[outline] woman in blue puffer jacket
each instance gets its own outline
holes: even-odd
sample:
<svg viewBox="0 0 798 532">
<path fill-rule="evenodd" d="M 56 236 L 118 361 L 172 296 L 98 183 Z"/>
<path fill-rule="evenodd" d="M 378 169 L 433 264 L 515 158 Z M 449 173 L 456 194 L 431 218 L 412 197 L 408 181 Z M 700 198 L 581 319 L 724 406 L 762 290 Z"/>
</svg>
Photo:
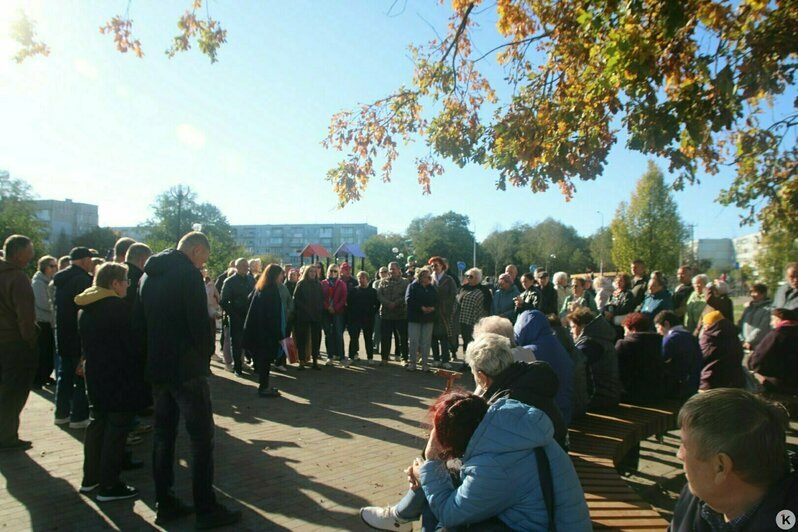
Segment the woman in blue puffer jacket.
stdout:
<svg viewBox="0 0 798 532">
<path fill-rule="evenodd" d="M 500 399 L 489 407 L 481 397 L 462 391 L 442 395 L 431 409 L 433 425 L 425 453 L 427 462 L 418 461 L 408 472 L 411 482 L 423 489 L 429 506 L 422 519 L 423 530 L 452 529 L 461 526 L 488 522 L 514 530 L 535 531 L 549 531 L 549 517 L 543 495 L 535 448 L 543 448 L 550 467 L 553 491 L 555 529 L 563 531 L 587 531 L 592 529 L 584 494 L 572 463 L 568 456 L 554 440 L 552 423 L 542 411 L 511 399 Z M 462 460 L 458 486 L 452 478 L 446 462 L 456 457 Z"/>
</svg>

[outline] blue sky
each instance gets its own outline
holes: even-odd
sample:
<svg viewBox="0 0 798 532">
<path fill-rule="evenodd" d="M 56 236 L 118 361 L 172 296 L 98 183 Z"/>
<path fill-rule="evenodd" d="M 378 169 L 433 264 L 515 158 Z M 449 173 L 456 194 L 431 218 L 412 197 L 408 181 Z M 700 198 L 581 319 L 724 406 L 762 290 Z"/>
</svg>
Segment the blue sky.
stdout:
<svg viewBox="0 0 798 532">
<path fill-rule="evenodd" d="M 97 28 L 128 5 L 127 0 L 100 1 L 25 0 L 30 16 L 38 21 L 39 37 L 51 46 L 51 56 L 34 58 L 18 65 L 9 59 L 14 49 L 5 32 L 18 0 L 1 0 L 0 15 L 0 167 L 29 182 L 39 197 L 99 204 L 100 225 L 135 225 L 147 219 L 155 195 L 178 183 L 189 184 L 202 200 L 216 204 L 233 224 L 367 222 L 384 231 L 402 231 L 414 217 L 451 210 L 470 215 L 480 240 L 495 228 L 510 228 L 515 222 L 534 223 L 551 215 L 587 235 L 610 221 L 620 200 L 627 200 L 646 164 L 646 158 L 616 145 L 603 176 L 596 181 L 578 183 L 576 198 L 567 204 L 557 190 L 535 195 L 526 189 L 495 191 L 495 172 L 479 167 L 460 168 L 447 163 L 445 175 L 433 181 L 431 196 L 421 196 L 413 166 L 414 156 L 424 151 L 423 143 L 401 148 L 392 184 L 372 183 L 360 202 L 339 210 L 325 174 L 342 156 L 321 146 L 333 113 L 386 95 L 413 76 L 406 45 L 435 37 L 429 23 L 443 32 L 448 9 L 426 1 L 400 1 L 390 17 L 387 13 L 394 0 L 299 1 L 283 2 L 212 0 L 209 11 L 228 31 L 228 42 L 219 51 L 219 62 L 213 65 L 196 49 L 169 59 L 163 54 L 175 32 L 175 23 L 190 0 L 132 1 L 130 11 L 136 37 L 142 40 L 144 59 L 117 53 L 111 36 L 101 35 Z M 714 203 L 717 192 L 731 181 L 732 172 L 727 168 L 722 175 L 704 177 L 702 184 L 676 194 L 683 219 L 695 225 L 696 238 L 731 237 L 754 232 L 750 227 L 739 228 L 739 210 Z M 489 50 L 495 13 L 481 15 L 484 48 Z"/>
</svg>

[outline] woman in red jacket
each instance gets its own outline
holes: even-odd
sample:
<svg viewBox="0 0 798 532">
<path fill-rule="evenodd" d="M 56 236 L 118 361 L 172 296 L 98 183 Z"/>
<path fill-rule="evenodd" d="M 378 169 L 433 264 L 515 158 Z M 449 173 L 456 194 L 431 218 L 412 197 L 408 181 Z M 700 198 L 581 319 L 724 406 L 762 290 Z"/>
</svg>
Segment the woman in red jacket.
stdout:
<svg viewBox="0 0 798 532">
<path fill-rule="evenodd" d="M 334 358 L 338 360 L 344 367 L 348 367 L 350 362 L 345 354 L 343 341 L 344 319 L 347 297 L 347 284 L 339 279 L 339 267 L 334 264 L 327 268 L 327 278 L 321 282 L 324 296 L 324 321 L 325 341 L 327 352 L 327 365 L 332 367 Z"/>
</svg>

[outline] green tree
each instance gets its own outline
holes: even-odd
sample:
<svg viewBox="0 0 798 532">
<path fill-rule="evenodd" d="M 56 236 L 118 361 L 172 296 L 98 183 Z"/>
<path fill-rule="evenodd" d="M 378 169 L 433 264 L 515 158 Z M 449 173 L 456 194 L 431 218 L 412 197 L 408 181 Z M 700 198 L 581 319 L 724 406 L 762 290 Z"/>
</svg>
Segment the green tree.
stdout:
<svg viewBox="0 0 798 532">
<path fill-rule="evenodd" d="M 459 260 L 473 266 L 474 237 L 468 227 L 471 222 L 467 216 L 450 211 L 438 216 L 429 215 L 412 220 L 406 232 L 407 239 L 411 240 L 415 256 L 421 263 L 425 263 L 431 255 L 445 257 L 453 268 Z"/>
<path fill-rule="evenodd" d="M 3 240 L 13 234 L 22 234 L 32 239 L 37 256 L 45 254 L 45 250 L 42 243 L 45 236 L 45 226 L 36 216 L 36 210 L 33 201 L 33 196 L 30 185 L 22 180 L 11 178 L 7 171 L 0 171 L 0 236 Z"/>
<path fill-rule="evenodd" d="M 226 218 L 217 207 L 209 203 L 198 203 L 196 194 L 188 187 L 177 185 L 157 196 L 152 206 L 153 215 L 142 227 L 148 235 L 145 241 L 155 252 L 174 247 L 179 239 L 194 228 L 198 224 L 211 243 L 212 252 L 207 265 L 210 272 L 218 273 L 225 269 L 230 260 L 246 255 L 246 250 L 236 242 L 231 228 Z"/>
<path fill-rule="evenodd" d="M 375 235 L 366 240 L 363 245 L 362 249 L 366 256 L 366 264 L 369 270 L 370 275 L 378 271 L 380 267 L 385 266 L 390 262 L 396 260 L 397 253 L 391 251 L 395 248 L 400 250 L 405 244 L 405 240 L 403 236 L 395 233 L 384 233 Z"/>
<path fill-rule="evenodd" d="M 522 234 L 522 230 L 520 226 L 504 231 L 493 231 L 480 243 L 480 247 L 487 255 L 485 264 L 487 269 L 485 273 L 492 270 L 492 274 L 495 278 L 504 271 L 505 267 L 509 264 L 520 264 L 519 260 L 520 242 Z"/>
<path fill-rule="evenodd" d="M 637 258 L 643 259 L 649 270 L 661 270 L 669 273 L 675 271 L 679 264 L 679 257 L 683 242 L 687 237 L 687 233 L 670 190 L 665 184 L 663 174 L 653 162 L 649 162 L 647 172 L 640 178 L 628 204 L 622 201 L 610 226 L 613 241 L 612 258 L 616 265 L 625 265 Z"/>
<path fill-rule="evenodd" d="M 600 271 L 603 263 L 603 271 L 608 272 L 616 271 L 616 266 L 612 259 L 611 251 L 612 249 L 612 233 L 610 227 L 603 227 L 597 231 L 587 239 L 587 244 L 595 271 Z"/>
<path fill-rule="evenodd" d="M 423 193 L 429 193 L 432 176 L 442 173 L 441 158 L 462 166 L 471 162 L 495 170 L 498 188 L 526 186 L 537 192 L 554 185 L 570 198 L 579 180 L 591 180 L 602 174 L 611 148 L 624 134 L 629 149 L 667 159 L 677 187 L 694 182 L 699 169 L 714 175 L 722 164 L 735 164 L 737 178 L 719 200 L 749 210 L 748 222 L 754 217 L 756 206 L 765 204 L 758 214 L 764 228 L 783 226 L 798 234 L 798 149 L 791 140 L 798 124 L 798 99 L 791 102 L 785 91 L 795 83 L 798 7 L 794 2 L 702 0 L 654 1 L 500 0 L 489 7 L 481 0 L 453 0 L 448 32 L 425 45 L 409 47 L 415 68 L 411 85 L 402 86 L 385 97 L 333 115 L 324 145 L 346 153 L 344 160 L 326 174 L 342 205 L 359 199 L 373 177 L 389 182 L 400 143 L 423 137 L 431 155 L 415 160 Z M 476 33 L 486 34 L 479 20 L 494 24 L 499 34 L 498 45 L 486 51 L 471 41 Z M 484 61 L 493 53 L 504 74 L 497 92 L 483 73 L 495 70 Z M 768 108 L 774 100 L 785 105 Z"/>
<path fill-rule="evenodd" d="M 525 226 L 521 237 L 519 258 L 522 265 L 518 267 L 522 271 L 526 271 L 529 266 L 543 267 L 552 273 L 561 270 L 572 273 L 584 271 L 589 264 L 589 257 L 583 252 L 576 253 L 576 251 L 585 249 L 586 244 L 585 239 L 579 236 L 575 228 L 562 223 L 550 217 L 533 226 Z"/>
<path fill-rule="evenodd" d="M 784 281 L 785 267 L 787 263 L 796 261 L 798 257 L 798 240 L 795 233 L 789 233 L 783 230 L 763 232 L 759 244 L 759 250 L 755 258 L 755 262 L 759 280 L 767 284 L 771 294 L 773 294 L 780 282 Z"/>
<path fill-rule="evenodd" d="M 96 227 L 74 238 L 72 242 L 72 246 L 83 246 L 95 249 L 99 252 L 101 256 L 105 257 L 108 252 L 113 250 L 115 244 L 120 235 L 108 227 Z"/>
</svg>

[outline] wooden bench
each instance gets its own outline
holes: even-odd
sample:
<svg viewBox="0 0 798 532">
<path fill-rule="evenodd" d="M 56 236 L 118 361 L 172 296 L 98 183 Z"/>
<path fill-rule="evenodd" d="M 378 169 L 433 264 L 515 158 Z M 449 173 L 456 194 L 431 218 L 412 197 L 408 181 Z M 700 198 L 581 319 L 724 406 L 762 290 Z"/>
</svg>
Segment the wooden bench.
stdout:
<svg viewBox="0 0 798 532">
<path fill-rule="evenodd" d="M 669 524 L 624 481 L 618 470 L 630 454 L 636 452 L 641 441 L 651 436 L 676 428 L 676 418 L 680 404 L 675 401 L 649 406 L 623 404 L 599 413 L 588 413 L 584 417 L 573 422 L 569 430 L 570 454 L 584 491 L 594 528 L 618 530 L 664 530 Z"/>
</svg>

